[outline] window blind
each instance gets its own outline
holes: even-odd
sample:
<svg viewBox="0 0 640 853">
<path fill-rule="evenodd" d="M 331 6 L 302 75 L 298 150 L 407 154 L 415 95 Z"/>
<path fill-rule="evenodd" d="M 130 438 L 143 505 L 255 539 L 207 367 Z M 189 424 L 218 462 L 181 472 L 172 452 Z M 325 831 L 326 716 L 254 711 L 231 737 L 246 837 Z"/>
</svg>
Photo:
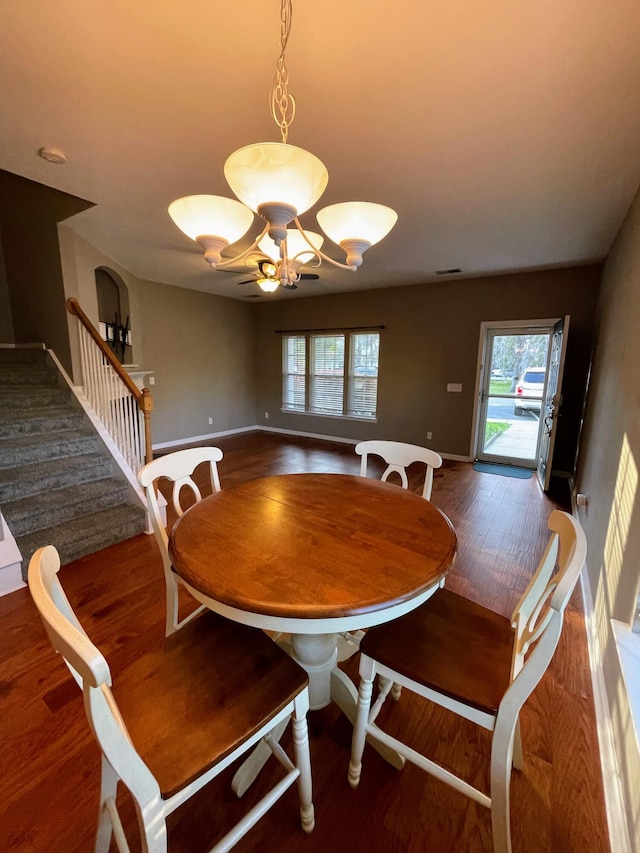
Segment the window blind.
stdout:
<svg viewBox="0 0 640 853">
<path fill-rule="evenodd" d="M 366 418 L 376 418 L 380 333 L 370 329 L 366 331 L 346 330 L 342 332 L 311 332 L 290 334 L 283 337 L 283 409 L 336 416 L 348 416 Z"/>
<path fill-rule="evenodd" d="M 317 412 L 335 414 L 343 414 L 344 400 L 344 367 L 345 335 L 312 335 L 311 340 L 311 371 L 310 394 L 310 408 Z"/>
<path fill-rule="evenodd" d="M 375 333 L 362 334 L 353 332 L 350 337 L 350 367 L 348 413 L 353 416 L 370 417 L 375 417 L 377 406 L 378 364 L 379 356 L 379 334 Z"/>
<path fill-rule="evenodd" d="M 283 408 L 287 409 L 304 411 L 306 407 L 306 337 L 302 336 L 283 337 Z"/>
</svg>

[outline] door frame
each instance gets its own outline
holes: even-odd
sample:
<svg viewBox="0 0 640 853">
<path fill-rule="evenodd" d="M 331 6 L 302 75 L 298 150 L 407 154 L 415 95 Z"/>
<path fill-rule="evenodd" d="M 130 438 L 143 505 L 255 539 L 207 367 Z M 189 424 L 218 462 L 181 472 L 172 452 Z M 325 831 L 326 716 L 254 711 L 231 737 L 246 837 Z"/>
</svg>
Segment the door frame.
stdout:
<svg viewBox="0 0 640 853">
<path fill-rule="evenodd" d="M 563 399 L 562 389 L 564 370 L 570 325 L 571 315 L 566 315 L 556 323 L 553 331 L 549 356 L 544 398 L 542 402 L 540 417 L 543 422 L 542 431 L 539 437 L 537 452 L 538 457 L 536 472 L 544 492 L 548 491 L 553 471 L 552 464 L 557 434 L 558 421 Z M 558 335 L 560 336 L 560 347 L 556 346 Z M 559 358 L 554 362 L 554 353 Z M 554 364 L 558 366 L 554 373 Z"/>
<path fill-rule="evenodd" d="M 544 327 L 546 329 L 552 328 L 562 319 L 562 317 L 520 320 L 482 321 L 480 325 L 474 399 L 470 449 L 470 458 L 474 461 L 477 457 L 477 451 L 479 438 L 480 418 L 480 407 L 485 365 L 484 364 L 486 335 L 487 329 L 510 329 Z M 531 469 L 535 471 L 535 466 Z"/>
</svg>

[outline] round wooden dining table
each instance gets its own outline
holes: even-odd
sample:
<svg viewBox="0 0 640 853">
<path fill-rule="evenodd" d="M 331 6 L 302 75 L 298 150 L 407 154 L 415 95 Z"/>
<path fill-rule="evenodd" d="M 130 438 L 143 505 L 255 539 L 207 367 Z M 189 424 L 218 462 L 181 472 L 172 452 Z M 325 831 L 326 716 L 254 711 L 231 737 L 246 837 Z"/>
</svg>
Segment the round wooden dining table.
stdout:
<svg viewBox="0 0 640 853">
<path fill-rule="evenodd" d="M 249 481 L 211 495 L 188 509 L 173 527 L 168 544 L 173 566 L 195 598 L 215 611 L 238 622 L 290 636 L 290 654 L 309 672 L 310 708 L 319 709 L 334 699 L 352 720 L 357 696 L 355 687 L 337 665 L 339 639 L 345 634 L 395 619 L 426 601 L 443 581 L 454 560 L 458 541 L 451 522 L 431 502 L 394 484 L 352 475 L 310 473 L 273 476 Z"/>
</svg>

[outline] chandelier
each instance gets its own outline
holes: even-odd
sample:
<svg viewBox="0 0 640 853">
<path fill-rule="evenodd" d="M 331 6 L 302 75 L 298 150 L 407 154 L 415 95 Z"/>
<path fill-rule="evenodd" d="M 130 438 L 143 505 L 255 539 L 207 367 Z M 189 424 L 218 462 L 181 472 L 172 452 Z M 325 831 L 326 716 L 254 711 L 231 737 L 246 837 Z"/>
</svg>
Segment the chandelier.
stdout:
<svg viewBox="0 0 640 853">
<path fill-rule="evenodd" d="M 288 74 L 286 66 L 286 49 L 291 27 L 292 0 L 281 0 L 281 48 L 270 93 L 271 114 L 281 133 L 281 143 L 265 142 L 248 145 L 232 153 L 224 165 L 225 178 L 237 199 L 208 195 L 185 196 L 171 203 L 167 211 L 177 226 L 204 249 L 204 257 L 214 270 L 229 269 L 243 263 L 248 267 L 257 265 L 259 272 L 258 285 L 266 292 L 274 292 L 280 286 L 293 288 L 300 277 L 300 268 L 307 263 L 318 267 L 323 260 L 339 268 L 356 271 L 362 263 L 362 254 L 389 233 L 397 219 L 397 213 L 389 207 L 371 202 L 346 202 L 330 205 L 318 211 L 316 218 L 324 233 L 344 250 L 347 262 L 338 262 L 322 252 L 323 236 L 302 228 L 298 217 L 316 203 L 326 188 L 329 173 L 323 163 L 312 153 L 287 143 L 288 132 L 295 115 L 295 100 L 288 92 Z M 267 223 L 250 247 L 231 258 L 222 258 L 222 251 L 245 235 L 253 223 L 255 212 Z"/>
</svg>

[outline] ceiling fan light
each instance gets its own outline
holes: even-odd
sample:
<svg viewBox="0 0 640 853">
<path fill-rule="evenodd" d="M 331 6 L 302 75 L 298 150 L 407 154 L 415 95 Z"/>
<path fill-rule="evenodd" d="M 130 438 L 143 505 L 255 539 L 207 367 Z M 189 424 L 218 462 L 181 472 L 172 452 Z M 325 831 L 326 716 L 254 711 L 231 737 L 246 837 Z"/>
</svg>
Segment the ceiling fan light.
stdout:
<svg viewBox="0 0 640 853">
<path fill-rule="evenodd" d="M 234 199 L 210 195 L 194 195 L 180 198 L 169 204 L 168 213 L 178 227 L 193 240 L 203 236 L 211 236 L 222 237 L 228 243 L 234 243 L 246 233 L 253 221 L 253 213 L 249 208 Z"/>
<path fill-rule="evenodd" d="M 318 211 L 317 218 L 318 222 L 329 238 L 339 245 L 346 241 L 360 240 L 368 242 L 371 246 L 383 239 L 391 230 L 397 221 L 398 215 L 394 210 L 381 204 L 366 202 L 345 202 L 328 206 Z"/>
<path fill-rule="evenodd" d="M 280 284 L 279 280 L 274 280 L 267 278 L 261 278 L 257 279 L 257 283 L 261 290 L 266 293 L 272 293 L 276 291 Z"/>
<path fill-rule="evenodd" d="M 291 259 L 299 255 L 297 262 L 301 265 L 309 262 L 314 256 L 307 242 L 302 235 L 297 229 L 292 228 L 287 230 L 286 236 L 288 257 Z M 276 259 L 280 257 L 280 251 L 272 239 L 267 234 L 262 238 L 258 244 L 259 250 L 272 259 Z M 319 250 L 322 246 L 324 241 L 324 237 L 318 233 L 305 230 L 305 234 L 312 245 Z"/>
<path fill-rule="evenodd" d="M 303 149 L 283 143 L 256 143 L 237 150 L 227 158 L 224 168 L 225 177 L 235 195 L 248 207 L 257 213 L 259 206 L 271 203 L 291 206 L 299 215 L 307 210 L 320 198 L 328 182 L 328 171 L 319 158 Z"/>
</svg>

